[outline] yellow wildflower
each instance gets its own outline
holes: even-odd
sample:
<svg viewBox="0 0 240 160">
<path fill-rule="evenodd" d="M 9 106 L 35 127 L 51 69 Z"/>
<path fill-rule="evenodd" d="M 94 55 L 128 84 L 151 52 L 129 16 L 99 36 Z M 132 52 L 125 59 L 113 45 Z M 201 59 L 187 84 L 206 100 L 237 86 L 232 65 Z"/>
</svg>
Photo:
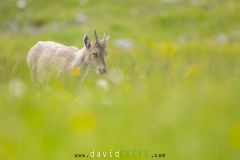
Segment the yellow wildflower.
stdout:
<svg viewBox="0 0 240 160">
<path fill-rule="evenodd" d="M 186 76 L 193 76 L 197 74 L 197 69 L 195 67 L 191 66 L 189 66 L 186 71 Z"/>
<path fill-rule="evenodd" d="M 83 113 L 76 113 L 78 114 L 74 113 L 74 114 L 70 116 L 70 122 L 69 120 L 70 126 L 70 127 L 74 132 L 79 133 L 87 133 L 92 131 L 95 126 L 95 116 L 90 112 L 85 112 Z"/>
<path fill-rule="evenodd" d="M 238 123 L 234 126 L 233 127 L 232 129 L 231 127 L 230 134 L 230 142 L 233 147 L 240 149 L 240 123 Z"/>
<path fill-rule="evenodd" d="M 158 44 L 156 45 L 158 46 L 156 46 L 159 51 L 160 51 L 160 55 L 168 57 L 173 57 L 176 53 L 176 48 L 173 43 L 167 42 L 162 42 Z"/>
<path fill-rule="evenodd" d="M 70 74 L 75 77 L 76 77 L 80 75 L 80 67 L 74 67 L 73 69 L 72 67 Z"/>
</svg>

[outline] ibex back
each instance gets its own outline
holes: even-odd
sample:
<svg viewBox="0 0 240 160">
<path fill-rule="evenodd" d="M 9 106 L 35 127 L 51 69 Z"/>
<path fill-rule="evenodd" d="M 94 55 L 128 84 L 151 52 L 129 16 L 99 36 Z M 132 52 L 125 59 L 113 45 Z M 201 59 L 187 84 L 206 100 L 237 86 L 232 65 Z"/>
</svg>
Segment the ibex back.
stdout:
<svg viewBox="0 0 240 160">
<path fill-rule="evenodd" d="M 31 71 L 33 80 L 38 82 L 39 76 L 43 74 L 50 70 L 57 74 L 58 77 L 64 73 L 69 73 L 75 68 L 79 68 L 86 71 L 91 68 L 96 70 L 98 73 L 102 74 L 106 72 L 106 68 L 105 57 L 107 54 L 106 44 L 109 37 L 104 32 L 104 36 L 102 40 L 99 40 L 95 30 L 95 42 L 91 43 L 89 38 L 86 33 L 83 40 L 85 46 L 81 49 L 76 48 L 78 47 L 66 46 L 55 42 L 49 41 L 40 41 L 32 47 L 28 53 L 27 58 L 27 62 Z M 81 72 L 80 75 L 85 74 Z"/>
</svg>

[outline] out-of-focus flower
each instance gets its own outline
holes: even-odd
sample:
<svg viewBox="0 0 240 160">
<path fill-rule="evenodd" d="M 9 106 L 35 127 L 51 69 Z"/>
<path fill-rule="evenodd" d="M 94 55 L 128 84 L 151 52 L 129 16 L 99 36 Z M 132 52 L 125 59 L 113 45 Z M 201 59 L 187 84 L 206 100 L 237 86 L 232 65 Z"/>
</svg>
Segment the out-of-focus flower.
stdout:
<svg viewBox="0 0 240 160">
<path fill-rule="evenodd" d="M 231 33 L 230 36 L 231 41 L 236 42 L 234 41 L 239 41 L 240 39 L 240 32 L 239 31 L 235 31 Z"/>
<path fill-rule="evenodd" d="M 207 1 L 199 0 L 190 0 L 190 3 L 194 5 L 204 5 L 206 2 Z"/>
<path fill-rule="evenodd" d="M 71 69 L 70 74 L 75 77 L 79 76 L 80 74 L 80 67 L 75 67 Z"/>
<path fill-rule="evenodd" d="M 79 0 L 79 4 L 82 5 L 86 4 L 88 0 Z"/>
<path fill-rule="evenodd" d="M 18 0 L 17 5 L 18 8 L 21 9 L 25 9 L 27 4 L 26 5 L 26 1 L 24 0 Z"/>
<path fill-rule="evenodd" d="M 6 25 L 7 29 L 6 27 L 7 31 L 12 32 L 18 32 L 20 28 L 20 25 L 18 21 L 16 20 L 11 20 L 7 22 Z"/>
<path fill-rule="evenodd" d="M 75 15 L 75 19 L 74 19 L 76 23 L 82 24 L 87 22 L 88 17 L 84 14 L 82 13 L 78 13 Z"/>
<path fill-rule="evenodd" d="M 227 43 L 228 41 L 228 36 L 226 34 L 222 33 L 218 35 L 214 37 L 213 36 L 213 41 L 217 43 Z"/>
<path fill-rule="evenodd" d="M 192 76 L 196 75 L 198 71 L 196 70 L 198 69 L 192 66 L 189 66 L 186 71 L 186 76 Z"/>
<path fill-rule="evenodd" d="M 116 84 L 121 82 L 122 81 L 124 77 L 123 73 L 120 69 L 116 68 L 112 68 L 114 69 L 109 70 L 108 77 L 112 82 Z"/>
<path fill-rule="evenodd" d="M 102 88 L 106 90 L 109 88 L 109 84 L 107 80 L 105 79 L 99 79 L 97 82 L 97 87 L 98 85 L 101 89 Z"/>
<path fill-rule="evenodd" d="M 235 124 L 231 129 L 230 132 L 230 142 L 232 145 L 233 146 L 236 148 L 240 149 L 240 135 L 239 137 L 240 133 L 240 123 Z"/>
<path fill-rule="evenodd" d="M 109 99 L 103 98 L 101 101 L 101 103 L 105 105 L 106 106 L 112 106 L 112 101 Z"/>
<path fill-rule="evenodd" d="M 186 43 L 190 41 L 194 41 L 196 38 L 197 37 L 193 34 L 184 33 L 182 34 L 177 37 L 178 42 L 182 43 Z"/>
<path fill-rule="evenodd" d="M 179 0 L 161 0 L 161 2 L 166 3 L 176 3 L 181 1 Z"/>
<path fill-rule="evenodd" d="M 125 49 L 129 49 L 134 47 L 134 45 L 133 40 L 122 38 L 120 38 L 114 41 L 114 46 L 118 48 Z"/>
<path fill-rule="evenodd" d="M 23 95 L 25 91 L 25 85 L 21 80 L 17 79 L 14 79 L 10 81 L 8 85 L 8 87 L 9 91 L 12 96 L 16 96 L 18 97 Z"/>
<path fill-rule="evenodd" d="M 154 46 L 158 49 L 158 50 L 160 53 L 160 55 L 168 57 L 173 57 L 176 53 L 176 48 L 174 44 L 169 42 L 162 42 Z"/>
<path fill-rule="evenodd" d="M 95 126 L 95 117 L 92 112 L 86 111 L 77 111 L 79 112 L 74 112 L 74 113 L 70 115 L 69 122 L 70 127 L 74 132 L 82 134 L 80 133 L 87 133 L 92 132 Z"/>
</svg>

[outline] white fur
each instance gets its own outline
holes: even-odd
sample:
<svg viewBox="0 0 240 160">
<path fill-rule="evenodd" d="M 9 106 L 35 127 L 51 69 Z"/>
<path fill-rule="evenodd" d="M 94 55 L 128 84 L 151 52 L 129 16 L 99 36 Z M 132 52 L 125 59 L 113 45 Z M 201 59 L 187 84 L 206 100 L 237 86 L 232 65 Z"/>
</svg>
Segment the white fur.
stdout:
<svg viewBox="0 0 240 160">
<path fill-rule="evenodd" d="M 81 49 L 75 48 L 77 47 L 67 46 L 55 42 L 49 41 L 39 41 L 32 47 L 28 53 L 27 58 L 27 62 L 32 73 L 32 76 L 33 80 L 37 80 L 40 73 L 50 69 L 53 70 L 59 75 L 63 73 L 69 73 L 73 67 L 81 67 L 88 63 L 87 60 L 87 50 L 85 47 Z"/>
</svg>

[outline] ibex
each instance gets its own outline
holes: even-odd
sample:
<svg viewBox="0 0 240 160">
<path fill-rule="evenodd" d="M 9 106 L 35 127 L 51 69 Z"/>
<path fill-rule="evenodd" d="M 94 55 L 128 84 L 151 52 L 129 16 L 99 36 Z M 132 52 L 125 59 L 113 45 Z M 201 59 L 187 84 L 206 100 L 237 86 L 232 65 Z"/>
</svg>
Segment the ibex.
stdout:
<svg viewBox="0 0 240 160">
<path fill-rule="evenodd" d="M 104 32 L 104 36 L 102 40 L 99 40 L 95 29 L 94 33 L 95 35 L 95 42 L 91 43 L 89 38 L 86 33 L 83 40 L 85 46 L 81 49 L 71 46 L 65 46 L 65 45 L 50 41 L 40 41 L 32 47 L 28 53 L 27 58 L 27 62 L 29 67 L 31 71 L 33 81 L 38 81 L 39 76 L 43 73 L 50 70 L 59 76 L 63 73 L 70 73 L 75 68 L 80 68 L 81 72 L 81 75 L 86 73 L 89 68 L 97 69 L 95 70 L 101 74 L 106 72 L 105 56 L 107 55 L 106 43 L 109 38 Z M 82 73 L 82 70 L 85 70 L 84 73 Z"/>
</svg>

